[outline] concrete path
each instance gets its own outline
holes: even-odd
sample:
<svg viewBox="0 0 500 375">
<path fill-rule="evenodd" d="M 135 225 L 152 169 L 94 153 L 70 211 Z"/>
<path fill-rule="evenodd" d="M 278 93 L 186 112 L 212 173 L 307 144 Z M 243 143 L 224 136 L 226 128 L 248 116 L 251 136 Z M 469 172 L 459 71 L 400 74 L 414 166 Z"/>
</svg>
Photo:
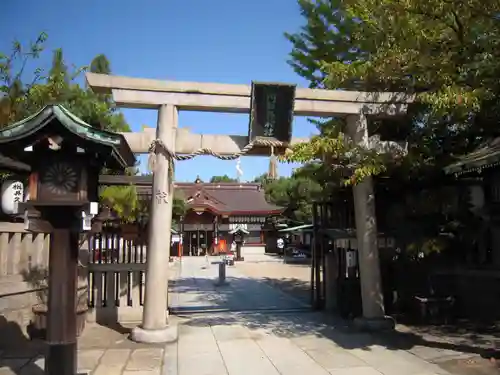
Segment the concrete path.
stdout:
<svg viewBox="0 0 500 375">
<path fill-rule="evenodd" d="M 246 276 L 238 271 L 238 264 L 226 267 L 226 284 L 218 286 L 219 257 L 186 257 L 179 261 L 174 269 L 176 276 L 170 286 L 169 303 L 172 312 L 177 314 L 198 312 L 245 311 L 269 310 L 278 311 L 303 309 L 309 309 L 307 304 L 271 286 L 264 281 Z"/>
</svg>

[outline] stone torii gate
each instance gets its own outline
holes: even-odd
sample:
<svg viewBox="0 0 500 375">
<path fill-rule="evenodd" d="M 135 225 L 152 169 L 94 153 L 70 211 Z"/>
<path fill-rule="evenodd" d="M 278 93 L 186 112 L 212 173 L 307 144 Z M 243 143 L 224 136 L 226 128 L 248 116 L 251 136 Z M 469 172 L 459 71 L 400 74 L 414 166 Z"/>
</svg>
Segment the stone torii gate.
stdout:
<svg viewBox="0 0 500 375">
<path fill-rule="evenodd" d="M 215 135 L 193 134 L 186 129 L 178 129 L 178 110 L 235 113 L 249 113 L 251 102 L 251 87 L 246 85 L 168 81 L 134 78 L 87 73 L 86 78 L 89 85 L 95 92 L 112 94 L 116 104 L 120 107 L 158 109 L 158 120 L 156 132 L 123 133 L 134 153 L 148 153 L 158 141 L 174 154 L 191 154 L 205 148 L 220 155 L 230 155 L 240 152 L 248 143 L 248 137 L 237 135 Z M 168 270 L 169 252 L 165 247 L 170 241 L 170 231 L 172 214 L 173 166 L 168 154 L 156 152 L 153 180 L 153 196 L 150 226 L 143 320 L 141 325 L 133 330 L 132 339 L 142 342 L 166 342 L 176 339 L 176 329 L 168 325 Z M 404 115 L 407 110 L 407 105 L 414 99 L 398 93 L 378 93 L 296 88 L 293 114 L 301 116 L 320 117 L 345 116 L 347 121 L 347 132 L 354 142 L 369 147 L 370 142 L 367 125 L 367 117 Z M 360 321 L 366 328 L 387 327 L 387 322 L 384 311 L 379 263 L 373 182 L 368 178 L 353 188 L 354 197 L 363 311 L 363 317 Z M 250 155 L 269 155 L 269 150 L 258 149 Z M 292 138 L 291 144 L 308 140 Z"/>
</svg>

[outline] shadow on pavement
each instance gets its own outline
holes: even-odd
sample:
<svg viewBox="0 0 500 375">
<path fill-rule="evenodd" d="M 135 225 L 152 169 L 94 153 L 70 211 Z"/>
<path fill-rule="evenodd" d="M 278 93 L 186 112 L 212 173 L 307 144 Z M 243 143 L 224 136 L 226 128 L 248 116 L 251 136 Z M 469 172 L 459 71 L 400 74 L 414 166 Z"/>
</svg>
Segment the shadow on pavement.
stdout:
<svg viewBox="0 0 500 375">
<path fill-rule="evenodd" d="M 407 351 L 427 361 L 437 363 L 444 368 L 453 368 L 455 374 L 484 375 L 487 368 L 489 374 L 500 373 L 493 358 L 500 357 L 500 352 L 488 342 L 482 342 L 479 338 L 475 341 L 470 339 L 461 341 L 457 340 L 447 341 L 438 337 L 410 332 L 394 331 L 374 334 L 356 331 L 349 322 L 331 314 L 306 310 L 304 300 L 294 293 L 293 298 L 285 294 L 287 289 L 293 290 L 292 284 L 296 284 L 295 291 L 302 289 L 302 294 L 307 283 L 298 284 L 296 280 L 278 279 L 268 280 L 243 277 L 227 277 L 229 285 L 221 287 L 214 286 L 214 279 L 204 278 L 193 278 L 177 279 L 171 289 L 171 293 L 179 293 L 187 298 L 184 311 L 178 310 L 178 316 L 185 319 L 182 325 L 193 326 L 210 326 L 240 324 L 251 330 L 264 330 L 277 336 L 292 339 L 298 337 L 312 335 L 328 339 L 344 349 L 353 349 L 372 350 L 371 346 L 381 346 L 389 350 Z M 483 361 L 479 358 L 475 361 L 464 357 L 479 356 L 488 359 Z M 274 289 L 274 295 L 271 291 L 269 296 L 265 297 L 268 288 Z M 486 362 L 478 366 L 477 361 Z M 449 363 L 442 360 L 449 357 Z M 284 296 L 280 303 L 280 295 Z M 199 313 L 204 311 L 212 314 Z M 470 366 L 466 367 L 468 360 Z M 457 366 L 461 371 L 455 370 Z"/>
<path fill-rule="evenodd" d="M 26 337 L 17 323 L 7 320 L 4 316 L 0 316 L 0 372 L 3 374 L 2 369 L 9 368 L 11 373 L 21 375 L 29 374 L 30 375 L 44 375 L 43 368 L 35 363 L 38 360 L 44 358 L 46 347 L 45 343 L 40 340 L 30 340 Z"/>
</svg>

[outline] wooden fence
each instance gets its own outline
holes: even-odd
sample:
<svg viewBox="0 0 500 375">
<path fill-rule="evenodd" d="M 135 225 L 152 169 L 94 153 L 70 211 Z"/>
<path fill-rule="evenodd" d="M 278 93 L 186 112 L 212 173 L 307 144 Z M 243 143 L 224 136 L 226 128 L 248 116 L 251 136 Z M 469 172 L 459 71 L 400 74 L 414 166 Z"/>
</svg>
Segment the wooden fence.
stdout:
<svg viewBox="0 0 500 375">
<path fill-rule="evenodd" d="M 146 256 L 145 229 L 141 230 L 135 239 L 125 239 L 120 230 L 104 224 L 102 233 L 97 233 L 82 240 L 80 250 L 79 289 L 83 291 L 83 303 L 87 303 L 89 308 L 88 320 L 106 324 L 129 321 L 141 321 L 146 264 Z M 24 231 L 24 223 L 10 223 L 0 222 L 0 318 L 8 322 L 16 322 L 24 332 L 32 317 L 31 309 L 33 305 L 40 302 L 40 297 L 46 290 L 43 277 L 48 269 L 50 235 L 42 233 L 36 234 Z"/>
<path fill-rule="evenodd" d="M 18 223 L 0 222 L 0 331 L 3 324 L 16 323 L 24 333 L 32 318 L 31 307 L 39 301 L 40 288 L 29 281 L 33 269 L 47 269 L 49 252 L 49 236 L 45 234 L 34 234 L 24 231 L 24 224 Z M 0 337 L 0 344 L 4 341 Z"/>
<path fill-rule="evenodd" d="M 108 323 L 140 320 L 142 316 L 142 307 L 144 299 L 144 288 L 146 264 L 146 229 L 138 224 L 134 234 L 124 234 L 119 225 L 111 221 L 103 224 L 102 231 L 91 236 L 89 249 L 88 270 L 88 303 L 93 313 L 89 315 L 89 319 L 102 323 Z"/>
<path fill-rule="evenodd" d="M 23 273 L 34 267 L 45 267 L 48 265 L 49 243 L 49 235 L 43 233 L 35 234 L 24 231 L 24 224 L 20 223 L 6 223 L 0 222 L 0 277 L 21 275 Z"/>
</svg>

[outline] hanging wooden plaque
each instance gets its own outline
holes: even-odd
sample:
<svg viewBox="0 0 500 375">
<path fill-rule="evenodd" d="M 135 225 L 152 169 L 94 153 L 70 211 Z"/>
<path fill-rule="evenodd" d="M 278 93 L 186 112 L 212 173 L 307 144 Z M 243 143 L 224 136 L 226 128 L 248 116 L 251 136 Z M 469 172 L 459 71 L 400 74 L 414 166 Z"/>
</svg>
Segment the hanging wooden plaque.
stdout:
<svg viewBox="0 0 500 375">
<path fill-rule="evenodd" d="M 252 82 L 249 133 L 249 140 L 250 142 L 260 137 L 276 140 L 287 143 L 291 141 L 294 104 L 296 85 L 277 83 L 264 83 Z"/>
</svg>

